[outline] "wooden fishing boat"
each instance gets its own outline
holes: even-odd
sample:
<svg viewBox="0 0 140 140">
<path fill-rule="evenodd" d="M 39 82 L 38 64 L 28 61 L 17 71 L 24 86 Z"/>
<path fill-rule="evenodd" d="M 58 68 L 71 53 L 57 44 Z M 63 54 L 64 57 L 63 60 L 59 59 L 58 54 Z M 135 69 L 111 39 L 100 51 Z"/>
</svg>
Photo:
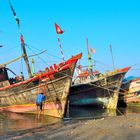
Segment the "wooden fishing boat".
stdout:
<svg viewBox="0 0 140 140">
<path fill-rule="evenodd" d="M 63 118 L 64 117 L 67 99 L 69 92 L 74 71 L 77 60 L 81 58 L 82 54 L 77 54 L 79 55 L 74 56 L 68 60 L 59 64 L 59 65 L 54 64 L 54 67 L 51 66 L 51 69 L 46 68 L 45 72 L 41 72 L 33 77 L 29 78 L 30 79 L 24 80 L 20 79 L 11 81 L 11 77 L 10 79 L 7 72 L 8 68 L 1 66 L 0 69 L 0 111 L 8 111 L 20 113 L 36 113 L 37 110 L 35 102 L 37 94 L 41 92 L 45 93 L 47 99 L 46 100 L 44 106 L 43 113 L 47 115 Z"/>
<path fill-rule="evenodd" d="M 129 77 L 123 80 L 125 81 L 123 82 L 120 90 L 119 99 L 118 105 L 121 106 L 125 106 L 134 104 L 132 105 L 135 105 L 140 104 L 140 78 L 136 77 Z"/>
<path fill-rule="evenodd" d="M 80 74 L 84 76 L 81 76 L 78 78 L 82 79 L 82 82 L 78 84 L 72 85 L 70 89 L 69 101 L 69 105 L 74 106 L 92 106 L 104 108 L 111 109 L 116 109 L 118 101 L 118 95 L 122 81 L 124 76 L 130 68 L 131 67 L 126 67 L 128 68 L 118 69 L 112 72 L 107 73 L 103 75 L 101 74 L 95 78 L 92 79 L 88 78 L 91 74 L 90 71 L 88 75 L 87 72 L 85 77 L 83 74 Z M 84 81 L 85 78 L 85 83 Z"/>
<path fill-rule="evenodd" d="M 124 76 L 130 68 L 130 67 L 125 68 L 121 69 L 114 70 L 113 72 L 109 72 L 102 74 L 96 70 L 93 71 L 92 65 L 92 61 L 90 52 L 91 49 L 88 44 L 88 38 L 87 41 L 87 48 L 89 64 L 89 68 L 85 70 L 82 70 L 82 66 L 78 66 L 78 69 L 77 76 L 74 80 L 74 85 L 71 86 L 70 90 L 69 101 L 69 105 L 74 106 L 91 106 L 104 108 L 111 109 L 116 109 L 117 107 L 118 99 L 118 95 L 122 81 Z"/>
<path fill-rule="evenodd" d="M 19 113 L 38 113 L 36 105 L 36 97 L 38 93 L 43 93 L 46 97 L 46 101 L 44 102 L 43 109 L 42 113 L 48 115 L 63 118 L 65 114 L 66 105 L 70 87 L 75 68 L 77 61 L 82 57 L 81 53 L 77 55 L 72 57 L 66 61 L 65 62 L 63 57 L 63 62 L 57 65 L 55 63 L 54 65 L 47 68 L 45 70 L 35 74 L 32 74 L 31 69 L 29 63 L 28 56 L 26 52 L 26 45 L 24 41 L 23 35 L 20 28 L 20 21 L 17 17 L 15 12 L 9 0 L 9 4 L 17 24 L 19 31 L 20 35 L 20 39 L 22 51 L 22 56 L 18 58 L 23 58 L 25 62 L 26 65 L 29 78 L 24 80 L 22 74 L 21 76 L 9 77 L 8 72 L 9 71 L 7 70 L 13 71 L 7 68 L 8 63 L 3 64 L 5 65 L 0 65 L 0 111 L 9 111 Z M 16 61 L 17 59 L 15 59 L 10 62 L 10 63 Z"/>
</svg>

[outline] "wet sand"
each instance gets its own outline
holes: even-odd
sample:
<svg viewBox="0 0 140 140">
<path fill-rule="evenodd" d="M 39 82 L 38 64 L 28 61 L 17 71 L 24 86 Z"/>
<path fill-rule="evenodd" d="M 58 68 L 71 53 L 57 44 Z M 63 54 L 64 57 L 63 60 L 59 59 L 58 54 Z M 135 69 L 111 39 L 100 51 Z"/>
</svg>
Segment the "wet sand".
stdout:
<svg viewBox="0 0 140 140">
<path fill-rule="evenodd" d="M 44 140 L 48 139 L 55 140 L 75 140 L 73 139 L 80 140 L 139 140 L 140 138 L 140 114 L 134 113 L 129 113 L 129 114 L 121 116 L 109 117 L 99 119 L 83 120 L 72 120 L 69 122 L 61 124 L 55 124 L 47 126 L 44 126 L 32 129 L 25 130 L 19 131 L 9 132 L 5 134 L 0 134 L 0 139 L 5 140 L 14 140 L 18 139 L 27 140 L 39 140 L 37 139 Z"/>
</svg>

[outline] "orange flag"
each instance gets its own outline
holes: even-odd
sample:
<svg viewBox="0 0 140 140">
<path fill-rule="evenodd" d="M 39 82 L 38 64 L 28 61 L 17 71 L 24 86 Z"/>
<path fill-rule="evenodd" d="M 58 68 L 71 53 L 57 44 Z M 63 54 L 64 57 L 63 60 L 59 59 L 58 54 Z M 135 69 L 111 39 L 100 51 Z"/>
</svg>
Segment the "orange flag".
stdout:
<svg viewBox="0 0 140 140">
<path fill-rule="evenodd" d="M 64 31 L 59 27 L 60 26 L 55 23 L 56 33 L 59 34 L 63 34 Z"/>
</svg>

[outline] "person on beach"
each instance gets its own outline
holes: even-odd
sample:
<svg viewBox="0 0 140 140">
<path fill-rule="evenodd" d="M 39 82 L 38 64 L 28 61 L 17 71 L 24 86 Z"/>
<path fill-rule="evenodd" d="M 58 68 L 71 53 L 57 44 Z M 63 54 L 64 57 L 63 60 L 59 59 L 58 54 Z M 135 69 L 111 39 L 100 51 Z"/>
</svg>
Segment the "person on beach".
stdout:
<svg viewBox="0 0 140 140">
<path fill-rule="evenodd" d="M 45 97 L 43 93 L 39 93 L 36 98 L 37 111 L 38 110 L 40 106 L 40 111 L 42 111 L 43 101 L 47 100 L 46 99 L 46 95 Z"/>
</svg>

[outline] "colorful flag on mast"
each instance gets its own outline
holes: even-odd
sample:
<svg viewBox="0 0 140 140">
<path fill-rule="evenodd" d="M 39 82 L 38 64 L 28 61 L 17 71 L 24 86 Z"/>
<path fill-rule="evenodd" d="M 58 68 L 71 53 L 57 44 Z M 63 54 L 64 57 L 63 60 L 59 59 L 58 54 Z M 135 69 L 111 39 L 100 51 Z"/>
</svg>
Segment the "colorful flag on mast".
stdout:
<svg viewBox="0 0 140 140">
<path fill-rule="evenodd" d="M 90 52 L 91 53 L 95 54 L 96 52 L 96 50 L 88 46 L 88 48 Z"/>
<path fill-rule="evenodd" d="M 59 25 L 55 23 L 56 33 L 59 34 L 63 34 L 64 31 L 61 29 Z"/>
</svg>

